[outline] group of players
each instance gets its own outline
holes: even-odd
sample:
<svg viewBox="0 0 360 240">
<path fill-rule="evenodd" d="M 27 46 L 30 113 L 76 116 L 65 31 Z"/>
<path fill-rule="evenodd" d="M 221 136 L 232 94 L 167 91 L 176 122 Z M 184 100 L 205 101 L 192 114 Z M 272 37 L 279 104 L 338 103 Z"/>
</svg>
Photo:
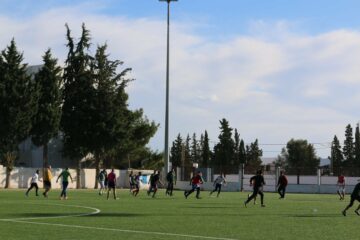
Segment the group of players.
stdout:
<svg viewBox="0 0 360 240">
<path fill-rule="evenodd" d="M 258 170 L 256 174 L 250 178 L 250 184 L 253 188 L 252 194 L 249 194 L 244 203 L 245 208 L 249 202 L 253 200 L 255 204 L 257 195 L 260 195 L 261 207 L 265 207 L 264 200 L 263 186 L 266 184 L 264 179 L 262 170 Z M 99 195 L 102 195 L 107 189 L 107 199 L 109 199 L 110 192 L 112 191 L 114 199 L 117 199 L 116 192 L 116 175 L 114 169 L 108 174 L 104 168 L 98 175 L 98 181 L 100 185 Z M 198 171 L 190 180 L 191 189 L 184 191 L 184 197 L 187 199 L 189 195 L 196 191 L 196 198 L 200 200 L 200 195 L 201 185 L 205 182 L 200 171 Z M 136 197 L 140 190 L 140 184 L 147 181 L 141 177 L 143 173 L 139 172 L 135 175 L 132 170 L 129 175 L 130 193 Z M 152 192 L 152 198 L 155 198 L 159 186 L 164 186 L 160 179 L 160 171 L 155 170 L 153 174 L 151 174 L 148 182 L 149 188 L 147 192 L 148 197 Z M 62 190 L 60 195 L 60 199 L 64 200 L 68 199 L 67 194 L 67 189 L 69 182 L 69 178 L 73 183 L 73 179 L 68 168 L 65 168 L 57 178 L 56 183 L 62 177 Z M 51 181 L 53 177 L 51 171 L 51 166 L 44 169 L 43 176 L 44 189 L 43 196 L 47 198 L 51 187 Z M 167 182 L 166 195 L 173 196 L 174 185 L 176 185 L 176 177 L 175 170 L 173 169 L 167 173 L 166 180 Z M 288 182 L 287 178 L 282 170 L 277 183 L 277 187 L 280 199 L 284 199 Z M 348 209 L 351 208 L 356 200 L 360 202 L 360 181 L 355 187 L 350 197 L 350 202 L 342 212 L 345 217 Z M 213 184 L 214 188 L 210 193 L 211 196 L 215 191 L 219 197 L 222 187 L 226 182 L 225 176 L 222 172 L 215 180 Z M 37 182 L 41 181 L 39 177 L 39 170 L 36 170 L 31 179 L 31 185 L 27 190 L 25 194 L 28 196 L 31 189 L 35 188 L 36 192 L 36 196 L 39 196 L 38 191 L 39 188 Z M 345 196 L 345 177 L 340 175 L 337 182 L 338 188 L 337 192 L 340 197 L 340 200 L 344 200 Z M 360 204 L 355 211 L 356 214 L 360 216 Z"/>
</svg>

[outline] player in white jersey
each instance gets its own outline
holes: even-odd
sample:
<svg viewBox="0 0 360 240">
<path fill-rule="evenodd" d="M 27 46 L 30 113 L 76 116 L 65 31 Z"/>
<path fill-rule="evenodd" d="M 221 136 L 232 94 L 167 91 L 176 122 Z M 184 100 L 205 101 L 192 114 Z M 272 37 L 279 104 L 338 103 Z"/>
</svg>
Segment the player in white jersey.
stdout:
<svg viewBox="0 0 360 240">
<path fill-rule="evenodd" d="M 222 185 L 227 183 L 226 182 L 225 176 L 222 172 L 215 180 L 213 186 L 214 184 L 215 189 L 214 190 L 210 192 L 210 195 L 215 192 L 218 191 L 217 196 L 218 198 L 221 191 Z"/>
<path fill-rule="evenodd" d="M 35 187 L 36 191 L 36 196 L 40 196 L 38 194 L 38 190 L 39 188 L 37 182 L 42 180 L 39 179 L 39 170 L 36 170 L 36 171 L 33 175 L 31 179 L 31 185 L 28 189 L 26 193 L 26 196 L 28 196 L 30 190 Z"/>
</svg>

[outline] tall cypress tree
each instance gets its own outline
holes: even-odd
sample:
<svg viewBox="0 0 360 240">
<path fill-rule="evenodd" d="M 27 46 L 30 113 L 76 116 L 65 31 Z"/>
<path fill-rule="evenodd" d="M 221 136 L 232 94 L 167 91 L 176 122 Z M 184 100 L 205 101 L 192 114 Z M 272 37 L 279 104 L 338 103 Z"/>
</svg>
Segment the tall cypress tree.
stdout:
<svg viewBox="0 0 360 240">
<path fill-rule="evenodd" d="M 345 138 L 343 147 L 344 163 L 347 168 L 352 169 L 353 169 L 354 163 L 354 143 L 353 132 L 352 128 L 350 124 L 349 123 L 346 127 L 345 134 Z M 353 172 L 353 170 L 350 171 Z"/>
<path fill-rule="evenodd" d="M 14 39 L 12 39 L 11 43 L 6 49 L 1 52 L 0 59 L 0 142 L 0 150 L 2 162 L 6 167 L 6 180 L 5 187 L 7 188 L 9 185 L 10 174 L 12 170 L 17 157 L 18 145 L 28 137 L 31 129 L 31 125 L 33 116 L 36 112 L 36 105 L 38 93 L 30 77 L 26 72 L 27 64 L 23 64 L 23 54 L 18 51 Z"/>
<path fill-rule="evenodd" d="M 239 160 L 240 164 L 245 164 L 246 162 L 246 155 L 245 144 L 243 139 L 241 139 L 239 149 Z"/>
<path fill-rule="evenodd" d="M 238 129 L 235 129 L 234 136 L 234 159 L 232 164 L 233 168 L 238 169 L 240 165 L 240 140 L 240 135 L 237 130 Z"/>
<path fill-rule="evenodd" d="M 181 136 L 180 133 L 179 133 L 176 139 L 173 141 L 172 146 L 170 152 L 170 160 L 172 164 L 172 168 L 182 167 L 182 161 L 183 141 Z"/>
<path fill-rule="evenodd" d="M 358 123 L 355 131 L 355 135 L 354 152 L 355 158 L 354 160 L 355 166 L 358 171 L 357 174 L 359 173 L 360 165 L 360 134 L 359 125 Z"/>
<path fill-rule="evenodd" d="M 190 144 L 191 139 L 189 135 L 190 134 L 188 134 L 185 140 L 183 148 L 183 165 L 185 173 L 184 177 L 187 179 L 189 178 L 192 171 L 191 153 Z"/>
<path fill-rule="evenodd" d="M 48 143 L 52 138 L 56 137 L 59 131 L 61 115 L 62 93 L 62 87 L 61 68 L 57 64 L 57 59 L 52 57 L 50 49 L 45 52 L 43 59 L 44 64 L 40 70 L 35 75 L 34 80 L 39 93 L 37 112 L 33 119 L 33 124 L 31 132 L 32 140 L 35 145 L 43 147 L 43 166 L 48 165 Z"/>
<path fill-rule="evenodd" d="M 335 134 L 331 147 L 331 154 L 330 161 L 331 159 L 332 170 L 333 174 L 337 176 L 338 175 L 341 173 L 343 158 L 343 156 L 341 148 L 340 143 L 336 135 Z"/>
<path fill-rule="evenodd" d="M 200 149 L 198 141 L 196 137 L 196 135 L 194 132 L 192 138 L 191 143 L 191 147 L 190 151 L 191 157 L 191 162 L 194 163 L 199 163 L 200 161 L 200 155 L 199 151 Z"/>
<path fill-rule="evenodd" d="M 209 145 L 209 139 L 207 131 L 205 130 L 203 142 L 202 147 L 202 151 L 201 155 L 202 161 L 202 166 L 206 168 L 210 167 L 211 163 L 211 156 L 212 154 Z"/>
<path fill-rule="evenodd" d="M 220 128 L 219 143 L 215 145 L 214 150 L 215 160 L 214 158 L 215 163 L 214 163 L 216 171 L 218 171 L 226 173 L 230 173 L 233 169 L 231 165 L 231 163 L 234 157 L 234 141 L 232 138 L 232 128 L 230 128 L 229 123 L 226 119 L 222 119 L 220 122 Z"/>
<path fill-rule="evenodd" d="M 91 142 L 92 136 L 91 136 L 93 125 L 95 90 L 94 88 L 95 84 L 91 69 L 91 65 L 92 57 L 87 53 L 90 46 L 90 34 L 83 23 L 82 28 L 82 34 L 76 46 L 73 39 L 71 36 L 69 27 L 66 24 L 67 32 L 66 36 L 68 41 L 67 45 L 69 52 L 65 64 L 63 79 L 64 79 L 63 108 L 61 122 L 61 127 L 64 134 L 64 153 L 77 163 L 77 188 L 80 188 L 80 177 L 81 159 L 87 156 L 90 151 L 89 146 L 93 143 Z"/>
</svg>

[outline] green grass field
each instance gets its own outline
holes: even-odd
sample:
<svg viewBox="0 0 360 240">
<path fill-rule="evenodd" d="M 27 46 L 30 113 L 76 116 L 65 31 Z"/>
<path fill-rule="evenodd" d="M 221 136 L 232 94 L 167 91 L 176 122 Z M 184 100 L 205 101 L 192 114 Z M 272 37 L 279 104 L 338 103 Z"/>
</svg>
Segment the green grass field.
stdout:
<svg viewBox="0 0 360 240">
<path fill-rule="evenodd" d="M 23 239 L 33 240 L 44 239 L 84 239 L 89 240 L 96 239 L 269 239 L 335 239 L 359 239 L 359 225 L 360 218 L 354 212 L 356 205 L 348 211 L 347 217 L 341 216 L 341 211 L 349 201 L 348 195 L 345 201 L 339 201 L 337 195 L 293 194 L 288 194 L 285 200 L 279 200 L 277 194 L 271 193 L 265 193 L 265 208 L 261 208 L 259 202 L 256 206 L 250 203 L 246 209 L 243 204 L 248 193 L 222 193 L 219 198 L 209 197 L 208 192 L 201 192 L 202 199 L 195 199 L 194 194 L 185 199 L 182 192 L 175 192 L 175 197 L 166 197 L 163 190 L 158 192 L 157 199 L 149 198 L 143 190 L 136 199 L 126 190 L 118 191 L 119 200 L 107 199 L 103 196 L 99 196 L 95 190 L 69 190 L 69 199 L 65 201 L 58 200 L 59 191 L 51 191 L 48 199 L 36 197 L 33 191 L 29 197 L 25 197 L 24 190 L 1 190 L 0 192 L 0 240 Z"/>
</svg>

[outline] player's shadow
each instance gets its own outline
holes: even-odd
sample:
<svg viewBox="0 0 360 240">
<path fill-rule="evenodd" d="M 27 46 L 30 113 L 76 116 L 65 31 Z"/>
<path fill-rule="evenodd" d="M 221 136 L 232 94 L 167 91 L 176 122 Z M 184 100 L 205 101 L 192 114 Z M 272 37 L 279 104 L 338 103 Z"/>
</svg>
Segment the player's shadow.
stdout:
<svg viewBox="0 0 360 240">
<path fill-rule="evenodd" d="M 205 209 L 223 209 L 227 208 L 227 209 L 231 208 L 235 208 L 231 206 L 187 206 L 189 207 L 185 207 L 183 208 L 187 208 L 202 209 L 200 208 Z"/>
</svg>

